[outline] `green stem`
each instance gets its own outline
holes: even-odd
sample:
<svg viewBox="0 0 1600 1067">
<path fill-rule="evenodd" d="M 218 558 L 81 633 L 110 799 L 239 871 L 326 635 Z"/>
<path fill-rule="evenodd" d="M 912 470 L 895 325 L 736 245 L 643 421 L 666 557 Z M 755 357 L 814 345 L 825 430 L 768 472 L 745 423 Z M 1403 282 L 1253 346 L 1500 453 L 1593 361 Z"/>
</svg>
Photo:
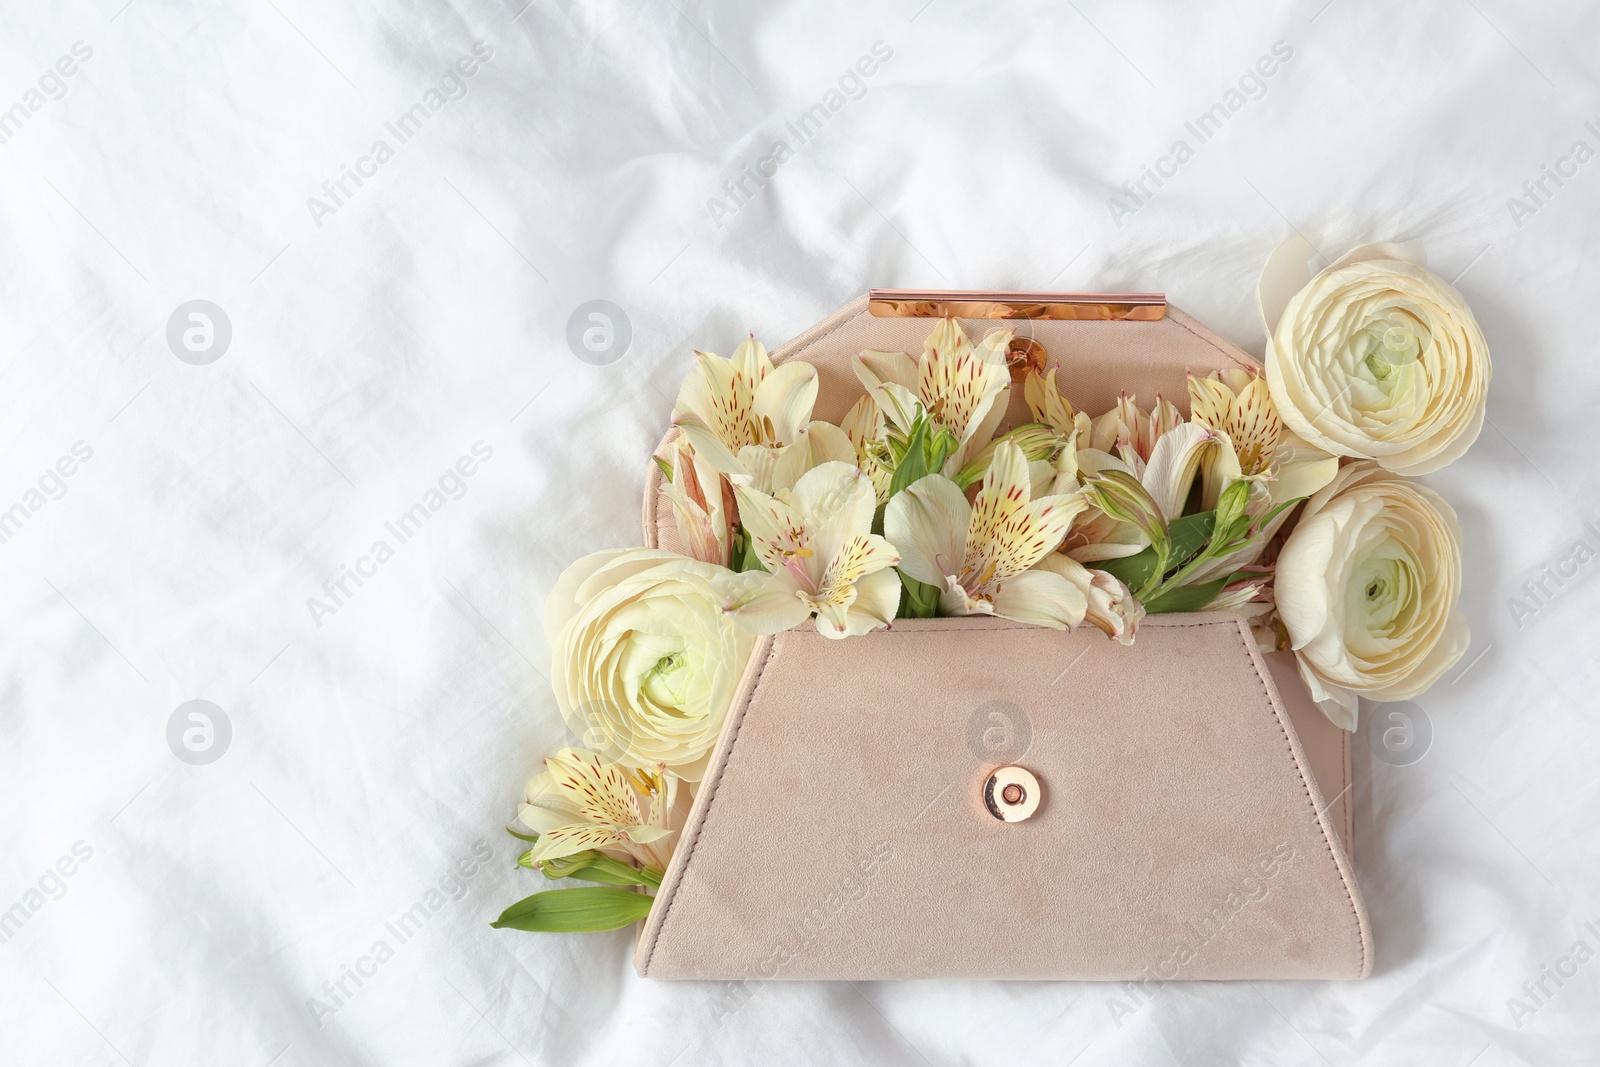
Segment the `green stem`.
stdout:
<svg viewBox="0 0 1600 1067">
<path fill-rule="evenodd" d="M 1137 597 L 1141 604 L 1148 606 L 1161 597 L 1181 587 L 1195 572 L 1202 565 L 1244 549 L 1259 535 L 1259 528 L 1253 530 L 1244 538 L 1219 544 L 1219 539 L 1227 533 L 1218 526 L 1214 531 L 1211 541 L 1189 561 L 1168 578 L 1157 583 L 1154 588 L 1148 591 L 1148 597 L 1143 590 Z"/>
<path fill-rule="evenodd" d="M 662 873 L 650 867 L 636 868 L 627 863 L 605 855 L 596 855 L 582 867 L 565 874 L 564 877 L 587 881 L 595 881 L 616 885 L 634 885 L 659 888 L 662 878 Z"/>
<path fill-rule="evenodd" d="M 1181 567 L 1169 578 L 1158 583 L 1147 599 L 1142 593 L 1138 599 L 1143 603 L 1147 604 L 1173 589 L 1177 588 L 1203 564 L 1209 562 L 1214 558 L 1208 548 Z"/>
<path fill-rule="evenodd" d="M 1162 538 L 1155 542 L 1153 546 L 1156 552 L 1156 564 L 1150 577 L 1135 594 L 1136 599 L 1144 603 L 1153 596 L 1153 591 L 1160 588 L 1162 576 L 1166 569 L 1170 551 L 1170 541 L 1166 538 Z"/>
</svg>

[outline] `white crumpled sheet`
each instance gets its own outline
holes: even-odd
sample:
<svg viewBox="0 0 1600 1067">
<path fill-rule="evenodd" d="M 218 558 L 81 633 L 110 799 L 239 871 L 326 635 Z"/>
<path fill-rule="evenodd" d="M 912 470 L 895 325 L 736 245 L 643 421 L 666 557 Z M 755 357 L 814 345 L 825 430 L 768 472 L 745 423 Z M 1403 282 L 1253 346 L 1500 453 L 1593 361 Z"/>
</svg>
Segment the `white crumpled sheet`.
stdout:
<svg viewBox="0 0 1600 1067">
<path fill-rule="evenodd" d="M 1031 3 L 581 3 L 515 0 L 373 6 L 286 0 L 10 3 L 0 38 L 0 512 L 13 516 L 0 549 L 0 797 L 9 813 L 0 865 L 0 1063 L 178 1065 L 887 1063 L 1540 1065 L 1600 1062 L 1600 785 L 1596 350 L 1600 12 L 1581 2 Z M 1330 256 L 1368 239 L 1418 239 L 1475 306 L 1497 363 L 1488 426 L 1465 460 L 1429 479 L 1462 513 L 1474 644 L 1466 662 L 1423 700 L 1432 750 L 1411 766 L 1380 764 L 1357 737 L 1357 860 L 1379 951 L 1370 982 L 1167 985 L 1129 1015 L 1111 985 L 962 982 L 766 985 L 730 1016 L 720 986 L 636 980 L 626 934 L 556 937 L 489 930 L 500 908 L 542 884 L 501 830 L 539 756 L 563 740 L 539 617 L 560 569 L 587 551 L 638 543 L 642 478 L 693 346 L 727 353 L 749 329 L 775 345 L 873 285 L 1154 290 L 1257 353 L 1253 279 L 1270 248 L 1297 230 Z M 565 340 L 569 316 L 595 298 L 625 309 L 631 346 L 608 365 L 581 363 Z M 166 338 L 175 308 L 201 298 L 223 310 L 232 340 L 213 363 L 181 362 Z M 223 709 L 232 738 L 205 766 L 175 758 L 168 722 L 192 699 Z M 421 502 L 403 541 L 386 527 Z"/>
</svg>

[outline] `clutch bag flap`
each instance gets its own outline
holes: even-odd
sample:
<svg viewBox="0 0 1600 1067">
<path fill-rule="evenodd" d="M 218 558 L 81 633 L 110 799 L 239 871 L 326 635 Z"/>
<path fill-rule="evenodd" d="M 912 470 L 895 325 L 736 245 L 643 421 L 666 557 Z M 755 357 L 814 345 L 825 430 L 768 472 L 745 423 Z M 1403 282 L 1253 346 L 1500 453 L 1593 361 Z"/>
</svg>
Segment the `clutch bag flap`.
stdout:
<svg viewBox="0 0 1600 1067">
<path fill-rule="evenodd" d="M 1129 648 L 1090 627 L 1065 632 L 989 618 L 899 620 L 892 629 L 844 640 L 828 640 L 807 626 L 761 639 L 651 912 L 640 931 L 634 965 L 644 977 L 721 980 L 951 978 L 1115 980 L 1357 978 L 1371 973 L 1371 933 L 1335 813 L 1324 798 L 1270 670 L 1237 614 L 1150 616 Z M 1036 778 L 1040 803 L 1024 821 L 1005 822 L 993 814 L 984 787 L 998 766 L 1019 766 Z"/>
</svg>

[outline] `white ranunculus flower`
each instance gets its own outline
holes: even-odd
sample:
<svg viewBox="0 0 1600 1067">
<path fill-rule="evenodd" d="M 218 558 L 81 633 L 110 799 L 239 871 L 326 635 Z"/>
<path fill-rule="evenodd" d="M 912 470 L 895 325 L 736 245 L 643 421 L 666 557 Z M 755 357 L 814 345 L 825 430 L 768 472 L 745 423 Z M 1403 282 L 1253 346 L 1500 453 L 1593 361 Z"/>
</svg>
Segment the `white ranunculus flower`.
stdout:
<svg viewBox="0 0 1600 1067">
<path fill-rule="evenodd" d="M 1345 465 L 1331 483 L 1311 498 L 1277 559 L 1275 587 L 1278 611 L 1288 631 L 1302 675 L 1317 702 L 1332 721 L 1349 731 L 1356 728 L 1359 695 L 1382 702 L 1418 697 L 1462 656 L 1469 643 L 1468 626 L 1458 608 L 1461 580 L 1461 532 L 1452 508 L 1431 490 L 1365 461 Z"/>
<path fill-rule="evenodd" d="M 588 748 L 625 767 L 653 769 L 661 765 L 686 780 L 697 781 L 703 773 L 755 641 L 723 611 L 725 569 L 660 550 L 635 548 L 600 552 L 576 561 L 561 575 L 547 602 L 545 628 L 552 650 L 552 683 L 557 702 L 568 724 Z"/>
<path fill-rule="evenodd" d="M 1455 289 L 1419 265 L 1420 256 L 1412 246 L 1381 244 L 1360 247 L 1312 278 L 1307 267 L 1308 244 L 1297 238 L 1279 247 L 1264 266 L 1257 293 L 1268 338 L 1266 369 L 1271 395 L 1284 422 L 1309 444 L 1336 455 L 1374 459 L 1385 468 L 1402 474 L 1423 474 L 1442 467 L 1464 453 L 1481 431 L 1491 368 L 1486 342 L 1472 314 Z"/>
</svg>

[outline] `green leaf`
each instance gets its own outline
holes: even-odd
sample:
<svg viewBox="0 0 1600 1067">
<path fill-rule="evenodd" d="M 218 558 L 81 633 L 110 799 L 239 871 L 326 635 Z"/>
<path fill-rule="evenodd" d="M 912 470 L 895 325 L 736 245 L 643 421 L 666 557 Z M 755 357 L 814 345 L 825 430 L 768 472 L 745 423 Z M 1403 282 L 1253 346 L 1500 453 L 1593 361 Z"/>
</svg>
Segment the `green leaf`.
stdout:
<svg viewBox="0 0 1600 1067">
<path fill-rule="evenodd" d="M 662 457 L 653 455 L 652 459 L 668 482 L 672 480 L 674 469 L 671 463 Z"/>
<path fill-rule="evenodd" d="M 905 435 L 891 434 L 888 439 L 890 452 L 894 461 L 889 490 L 891 497 L 922 478 L 932 474 L 941 472 L 946 461 L 960 446 L 959 440 L 948 428 L 933 429 L 934 425 L 925 412 L 919 407 L 910 429 Z"/>
<path fill-rule="evenodd" d="M 919 415 L 907 440 L 906 451 L 897 465 L 891 480 L 889 493 L 891 497 L 923 477 L 930 473 L 927 465 L 928 425 L 926 419 Z"/>
<path fill-rule="evenodd" d="M 1169 544 L 1165 570 L 1181 566 L 1209 543 L 1214 523 L 1214 512 L 1203 512 L 1174 519 L 1168 526 Z M 1116 577 L 1132 590 L 1138 590 L 1160 575 L 1153 573 L 1160 564 L 1160 553 L 1157 546 L 1153 545 L 1134 555 L 1108 560 L 1096 561 L 1093 566 Z"/>
<path fill-rule="evenodd" d="M 1260 576 L 1258 572 L 1246 571 L 1236 571 L 1222 578 L 1195 585 L 1176 588 L 1163 592 L 1144 605 L 1148 614 L 1193 612 L 1203 610 L 1226 586 L 1243 578 Z"/>
<path fill-rule="evenodd" d="M 939 602 L 939 587 L 912 578 L 897 568 L 903 587 L 901 601 L 898 616 L 902 618 L 931 618 L 936 616 Z"/>
<path fill-rule="evenodd" d="M 741 527 L 735 531 L 730 548 L 730 560 L 736 572 L 756 571 L 765 572 L 766 568 L 760 559 L 754 539 L 746 530 Z"/>
<path fill-rule="evenodd" d="M 1133 555 L 1111 559 L 1094 561 L 1094 567 L 1112 575 L 1132 590 L 1138 589 L 1150 579 L 1157 562 L 1157 551 L 1153 545 Z"/>
<path fill-rule="evenodd" d="M 596 886 L 546 891 L 532 895 L 508 907 L 491 926 L 498 929 L 514 929 L 539 932 L 582 932 L 612 930 L 629 925 L 647 916 L 654 898 L 625 889 L 605 886 Z"/>
<path fill-rule="evenodd" d="M 1172 545 L 1169 562 L 1171 566 L 1182 566 L 1209 543 L 1215 524 L 1215 514 L 1210 511 L 1180 517 L 1169 524 L 1169 536 Z"/>
<path fill-rule="evenodd" d="M 1273 509 L 1259 520 L 1259 528 L 1264 529 L 1274 521 L 1279 514 L 1294 507 L 1308 498 L 1303 496 L 1291 499 Z"/>
<path fill-rule="evenodd" d="M 1227 577 L 1198 585 L 1177 588 L 1161 593 L 1143 606 L 1148 614 L 1199 612 L 1216 597 L 1229 582 Z"/>
<path fill-rule="evenodd" d="M 512 836 L 521 840 L 535 844 L 538 840 L 538 835 L 528 835 L 506 827 L 506 832 Z"/>
</svg>

